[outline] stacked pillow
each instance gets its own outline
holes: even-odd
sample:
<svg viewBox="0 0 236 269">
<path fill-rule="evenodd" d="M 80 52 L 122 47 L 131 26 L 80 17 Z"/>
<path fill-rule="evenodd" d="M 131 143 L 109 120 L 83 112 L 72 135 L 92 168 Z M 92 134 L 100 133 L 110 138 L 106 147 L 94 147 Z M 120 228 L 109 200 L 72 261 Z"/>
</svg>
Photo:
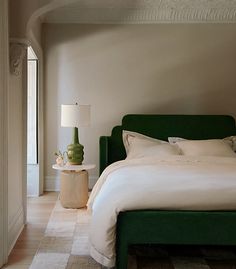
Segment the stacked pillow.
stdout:
<svg viewBox="0 0 236 269">
<path fill-rule="evenodd" d="M 157 156 L 159 157 L 171 155 L 176 155 L 201 156 L 211 156 L 232 157 L 236 157 L 235 150 L 236 152 L 236 136 L 228 137 L 224 139 L 195 140 L 187 140 L 182 138 L 176 137 L 168 137 L 169 143 L 164 141 L 153 138 L 134 132 L 123 130 L 123 141 L 127 155 L 127 159 L 136 158 L 140 158 L 150 156 Z"/>
<path fill-rule="evenodd" d="M 178 146 L 180 150 L 181 154 L 191 156 L 209 156 L 230 157 L 236 157 L 236 155 L 233 150 L 230 141 L 222 139 L 197 140 L 190 140 L 180 139 L 174 140 L 174 139 L 170 137 L 168 139 L 170 143 Z"/>
<path fill-rule="evenodd" d="M 138 158 L 150 156 L 159 156 L 178 155 L 181 153 L 176 145 L 172 145 L 168 142 L 152 138 L 135 132 L 125 131 L 123 131 L 123 141 L 127 155 L 127 159 L 136 158 Z"/>
</svg>

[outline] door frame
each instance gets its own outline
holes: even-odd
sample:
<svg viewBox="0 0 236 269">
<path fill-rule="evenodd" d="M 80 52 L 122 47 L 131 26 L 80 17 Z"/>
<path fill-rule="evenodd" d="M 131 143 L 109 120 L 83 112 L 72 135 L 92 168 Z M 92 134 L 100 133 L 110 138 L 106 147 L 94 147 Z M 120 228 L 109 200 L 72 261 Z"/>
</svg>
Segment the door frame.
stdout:
<svg viewBox="0 0 236 269">
<path fill-rule="evenodd" d="M 0 68 L 0 128 L 0 188 L 0 267 L 7 262 L 8 254 L 8 94 L 9 72 L 9 48 L 8 25 L 8 0 L 2 0 L 0 3 Z"/>
</svg>

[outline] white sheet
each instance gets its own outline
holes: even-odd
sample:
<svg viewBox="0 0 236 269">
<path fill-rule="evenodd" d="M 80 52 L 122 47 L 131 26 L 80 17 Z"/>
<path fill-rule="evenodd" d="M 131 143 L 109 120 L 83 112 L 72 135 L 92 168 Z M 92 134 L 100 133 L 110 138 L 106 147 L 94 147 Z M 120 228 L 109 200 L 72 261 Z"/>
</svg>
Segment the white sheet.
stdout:
<svg viewBox="0 0 236 269">
<path fill-rule="evenodd" d="M 155 158 L 144 158 L 120 161 L 109 166 L 103 173 L 96 184 L 92 192 L 87 206 L 93 209 L 90 233 L 91 255 L 94 259 L 103 265 L 112 268 L 115 264 L 115 231 L 117 216 L 121 211 L 142 209 L 183 210 L 236 210 L 236 158 L 214 157 L 198 157 L 176 156 L 171 156 L 165 159 Z"/>
</svg>

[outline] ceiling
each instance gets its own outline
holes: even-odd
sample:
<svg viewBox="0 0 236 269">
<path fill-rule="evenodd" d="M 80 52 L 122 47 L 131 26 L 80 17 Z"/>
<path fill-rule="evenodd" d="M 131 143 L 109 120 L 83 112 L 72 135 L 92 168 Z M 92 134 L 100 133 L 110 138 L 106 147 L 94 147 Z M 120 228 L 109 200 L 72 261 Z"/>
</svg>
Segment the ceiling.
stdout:
<svg viewBox="0 0 236 269">
<path fill-rule="evenodd" d="M 44 15 L 43 20 L 46 23 L 108 23 L 123 24 L 128 23 L 132 24 L 145 23 L 186 23 L 190 22 L 232 23 L 236 23 L 236 0 L 78 0 L 74 3 L 58 8 Z"/>
</svg>

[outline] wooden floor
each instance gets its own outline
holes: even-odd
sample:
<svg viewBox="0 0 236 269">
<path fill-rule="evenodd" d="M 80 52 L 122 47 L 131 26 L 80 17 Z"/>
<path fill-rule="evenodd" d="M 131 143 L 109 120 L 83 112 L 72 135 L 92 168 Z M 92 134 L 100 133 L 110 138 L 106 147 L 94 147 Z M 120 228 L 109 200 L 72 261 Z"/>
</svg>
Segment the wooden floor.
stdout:
<svg viewBox="0 0 236 269">
<path fill-rule="evenodd" d="M 34 198 L 28 198 L 28 202 L 27 209 L 28 209 L 27 224 L 22 232 L 13 249 L 9 257 L 8 264 L 3 267 L 5 269 L 28 269 L 38 248 L 40 241 L 44 234 L 49 218 L 54 207 L 59 193 L 53 192 L 47 192 L 42 196 Z"/>
</svg>

